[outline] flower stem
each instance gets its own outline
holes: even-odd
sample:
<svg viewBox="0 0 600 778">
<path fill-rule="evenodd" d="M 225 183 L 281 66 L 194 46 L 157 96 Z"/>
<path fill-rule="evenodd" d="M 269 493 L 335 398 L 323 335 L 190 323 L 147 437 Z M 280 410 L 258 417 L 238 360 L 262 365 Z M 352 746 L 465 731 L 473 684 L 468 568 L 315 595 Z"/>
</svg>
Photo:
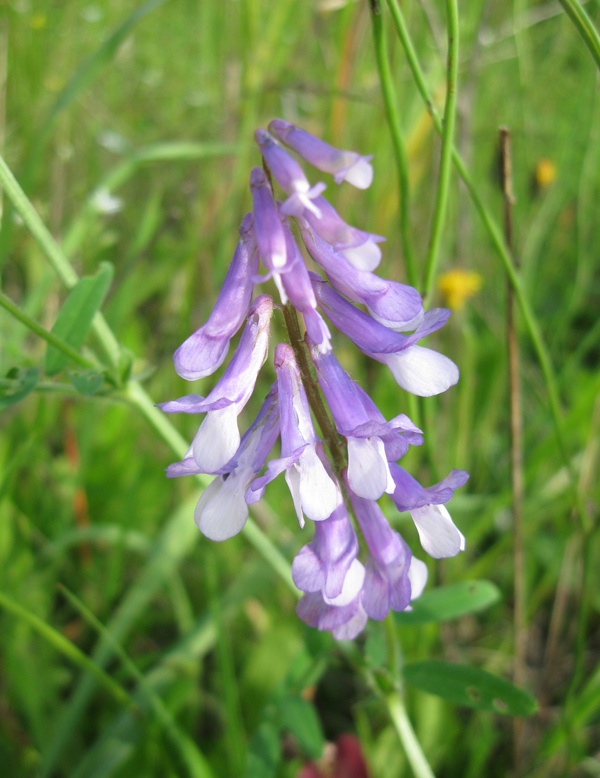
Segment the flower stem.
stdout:
<svg viewBox="0 0 600 778">
<path fill-rule="evenodd" d="M 585 506 L 578 493 L 576 477 L 564 434 L 560 399 L 553 366 L 536 318 L 531 307 L 520 275 L 515 267 L 499 226 L 484 204 L 474 184 L 473 180 L 457 150 L 453 147 L 452 158 L 457 171 L 467 187 L 473 203 L 501 261 L 519 304 L 524 322 L 540 364 L 546 385 L 551 414 L 560 451 L 570 476 L 571 487 L 575 504 L 584 528 L 590 528 L 590 521 Z M 437 132 L 442 133 L 442 122 L 430 96 L 407 26 L 397 0 L 388 0 L 395 26 L 403 47 L 417 87 L 432 119 Z"/>
<path fill-rule="evenodd" d="M 459 32 L 457 0 L 447 0 L 448 44 L 447 65 L 446 97 L 442 133 L 442 137 L 439 179 L 434 210 L 429 246 L 426 262 L 424 294 L 424 299 L 430 300 L 434 286 L 438 264 L 441 238 L 446 216 L 452 165 L 453 142 L 456 112 L 457 94 L 458 64 Z"/>
<path fill-rule="evenodd" d="M 407 155 L 399 119 L 397 106 L 399 104 L 389 64 L 387 45 L 381 10 L 378 0 L 371 0 L 371 11 L 375 52 L 384 103 L 391 135 L 398 176 L 399 191 L 400 231 L 403 251 L 406 264 L 408 281 L 411 286 L 418 287 L 419 281 L 414 255 L 410 239 L 410 225 L 409 212 L 410 192 Z"/>
<path fill-rule="evenodd" d="M 25 325 L 29 329 L 52 346 L 65 354 L 69 359 L 86 368 L 98 370 L 99 366 L 79 353 L 75 348 L 57 336 L 40 325 L 32 318 L 18 307 L 13 301 L 0 291 L 0 305 L 15 318 Z"/>
<path fill-rule="evenodd" d="M 592 55 L 599 69 L 600 67 L 600 37 L 598 33 L 586 12 L 577 0 L 558 0 L 575 26 L 579 34 Z"/>
<path fill-rule="evenodd" d="M 403 699 L 399 692 L 393 692 L 385 697 L 385 703 L 393 725 L 397 732 L 416 778 L 436 778 L 423 752 L 407 714 Z"/>
<path fill-rule="evenodd" d="M 62 250 L 54 239 L 1 156 L 0 157 L 0 185 L 42 251 L 67 289 L 71 289 L 78 282 L 79 277 Z M 102 315 L 98 313 L 94 318 L 92 325 L 98 340 L 112 368 L 118 368 L 120 352 L 119 344 Z"/>
<path fill-rule="evenodd" d="M 300 371 L 309 404 L 319 424 L 322 434 L 327 442 L 333 458 L 336 471 L 339 476 L 345 464 L 344 454 L 340 445 L 337 433 L 326 409 L 317 384 L 311 373 L 306 344 L 302 336 L 297 313 L 289 301 L 282 309 L 286 326 L 290 340 Z"/>
</svg>

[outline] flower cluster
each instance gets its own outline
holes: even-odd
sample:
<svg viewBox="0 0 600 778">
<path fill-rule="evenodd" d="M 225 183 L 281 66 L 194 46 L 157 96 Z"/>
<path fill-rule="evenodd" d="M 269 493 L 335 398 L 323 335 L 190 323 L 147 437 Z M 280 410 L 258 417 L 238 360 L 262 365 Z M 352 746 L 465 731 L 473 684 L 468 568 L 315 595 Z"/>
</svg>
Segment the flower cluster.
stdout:
<svg viewBox="0 0 600 778">
<path fill-rule="evenodd" d="M 329 323 L 349 338 L 365 355 L 388 366 L 399 387 L 420 397 L 440 394 L 458 381 L 458 368 L 446 357 L 417 343 L 443 325 L 451 312 L 440 308 L 424 312 L 420 295 L 413 287 L 380 278 L 373 273 L 381 258 L 379 243 L 385 239 L 348 225 L 322 196 L 326 184 L 311 185 L 289 148 L 313 166 L 362 190 L 372 184 L 371 158 L 332 147 L 292 124 L 274 119 L 267 130 L 255 131 L 264 166 L 252 169 L 250 179 L 253 208 L 241 222 L 239 242 L 214 308 L 206 323 L 175 351 L 176 373 L 190 382 L 213 374 L 225 360 L 232 337 L 244 326 L 236 351 L 217 384 L 205 398 L 195 393 L 161 405 L 164 412 L 206 414 L 184 459 L 167 467 L 167 477 L 204 473 L 216 476 L 196 504 L 195 522 L 205 536 L 219 542 L 241 531 L 248 517 L 248 507 L 261 499 L 270 482 L 284 472 L 300 526 L 314 521 L 314 535 L 293 560 L 292 573 L 295 584 L 304 593 L 296 611 L 308 625 L 332 632 L 337 639 L 353 639 L 370 618 L 382 621 L 391 610 L 402 611 L 422 592 L 428 572 L 424 563 L 414 557 L 401 536 L 392 529 L 377 502 L 386 492 L 400 511 L 410 511 L 425 552 L 436 558 L 453 556 L 464 549 L 464 539 L 444 506 L 469 475 L 456 469 L 437 485 L 425 489 L 398 464 L 411 445 L 421 445 L 424 435 L 403 413 L 388 421 L 368 395 L 343 369 L 332 350 Z M 240 437 L 238 417 L 250 398 L 268 351 L 270 323 L 275 304 L 268 294 L 253 298 L 254 286 L 273 278 L 282 305 L 302 316 L 305 330 L 304 342 L 277 344 L 274 350 L 275 381 L 251 427 Z M 344 444 L 345 465 L 331 466 L 323 441 L 316 434 L 306 386 L 325 397 L 337 436 L 331 445 Z M 297 361 L 298 349 L 312 361 L 315 376 L 302 374 Z M 308 269 L 295 234 L 326 279 Z M 271 176 L 285 194 L 283 202 L 274 200 Z M 355 527 L 359 527 L 366 549 L 362 554 Z M 267 461 L 279 438 L 280 455 Z M 259 260 L 266 273 L 259 276 Z"/>
</svg>

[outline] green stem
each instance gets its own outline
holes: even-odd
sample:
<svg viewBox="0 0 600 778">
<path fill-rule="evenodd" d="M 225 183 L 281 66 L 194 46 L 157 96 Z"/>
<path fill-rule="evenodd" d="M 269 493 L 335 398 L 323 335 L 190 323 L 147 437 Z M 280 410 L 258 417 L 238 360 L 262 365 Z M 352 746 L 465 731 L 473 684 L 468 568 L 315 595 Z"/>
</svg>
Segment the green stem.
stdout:
<svg viewBox="0 0 600 778">
<path fill-rule="evenodd" d="M 457 0 L 447 0 L 448 41 L 446 97 L 442 133 L 441 153 L 439 179 L 434 210 L 429 247 L 426 262 L 424 299 L 429 300 L 432 293 L 437 271 L 442 233 L 446 217 L 452 166 L 453 143 L 456 113 L 458 68 L 459 30 Z"/>
<path fill-rule="evenodd" d="M 67 289 L 71 289 L 79 279 L 77 274 L 41 219 L 2 157 L 0 157 L 0 185 L 42 251 Z M 117 368 L 119 364 L 120 349 L 117 341 L 101 314 L 97 314 L 94 318 L 92 326 L 101 345 L 112 367 Z"/>
<path fill-rule="evenodd" d="M 580 517 L 585 527 L 590 526 L 587 512 L 577 492 L 576 477 L 564 435 L 560 400 L 552 363 L 544 342 L 537 320 L 530 306 L 520 275 L 514 266 L 512 259 L 497 223 L 485 206 L 477 191 L 472 178 L 457 150 L 453 146 L 452 157 L 455 167 L 466 185 L 476 210 L 480 217 L 499 256 L 519 304 L 525 325 L 537 355 L 546 384 L 551 414 L 560 451 L 570 476 L 571 486 Z M 396 0 L 388 0 L 395 26 L 403 47 L 417 87 L 432 119 L 437 132 L 442 135 L 442 122 L 430 96 L 404 17 Z"/>
<path fill-rule="evenodd" d="M 61 351 L 71 360 L 84 367 L 90 369 L 98 369 L 98 365 L 84 357 L 75 349 L 70 345 L 52 333 L 48 331 L 23 311 L 3 293 L 0 290 L 0 306 L 7 310 L 11 315 L 22 323 L 29 329 L 52 346 Z"/>
<path fill-rule="evenodd" d="M 398 691 L 385 696 L 385 702 L 389 715 L 401 741 L 414 774 L 416 778 L 436 778 L 422 750 L 406 711 L 402 696 Z"/>
<path fill-rule="evenodd" d="M 588 49 L 591 53 L 599 69 L 600 69 L 600 37 L 592 22 L 586 12 L 577 0 L 558 0 L 573 23 Z"/>
<path fill-rule="evenodd" d="M 419 287 L 419 280 L 414 256 L 410 239 L 410 223 L 409 214 L 410 192 L 407 155 L 397 109 L 398 101 L 389 63 L 387 44 L 381 9 L 377 0 L 371 0 L 371 6 L 375 54 L 385 108 L 392 141 L 398 176 L 399 192 L 400 226 L 401 239 L 409 284 L 415 287 Z"/>
</svg>

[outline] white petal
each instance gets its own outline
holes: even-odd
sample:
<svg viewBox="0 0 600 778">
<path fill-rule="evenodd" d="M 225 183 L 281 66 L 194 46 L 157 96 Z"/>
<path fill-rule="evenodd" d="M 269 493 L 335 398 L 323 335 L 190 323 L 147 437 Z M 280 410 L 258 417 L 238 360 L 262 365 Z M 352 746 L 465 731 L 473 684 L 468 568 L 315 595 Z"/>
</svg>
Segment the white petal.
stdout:
<svg viewBox="0 0 600 778">
<path fill-rule="evenodd" d="M 408 575 L 411 585 L 411 601 L 419 597 L 423 591 L 427 581 L 428 575 L 428 570 L 426 564 L 422 561 L 413 556 L 409 568 Z"/>
<path fill-rule="evenodd" d="M 376 269 L 380 262 L 381 258 L 381 251 L 378 245 L 370 239 L 357 247 L 345 248 L 340 251 L 346 258 L 356 269 L 366 271 L 372 271 Z"/>
<path fill-rule="evenodd" d="M 426 506 L 412 510 L 410 512 L 418 531 L 422 547 L 429 555 L 435 558 L 445 558 L 455 556 L 465 548 L 465 538 L 454 524 L 450 515 L 444 505 L 426 505 Z"/>
<path fill-rule="evenodd" d="M 213 473 L 225 465 L 235 455 L 240 443 L 240 435 L 237 423 L 237 411 L 234 405 L 220 410 L 208 412 L 197 433 L 192 444 L 193 456 L 202 473 Z"/>
<path fill-rule="evenodd" d="M 332 605 L 339 607 L 347 605 L 353 601 L 363 586 L 365 574 L 365 567 L 355 558 L 345 576 L 342 592 L 336 597 L 331 599 L 326 597 L 322 592 L 323 599 L 328 605 Z"/>
<path fill-rule="evenodd" d="M 304 528 L 305 523 L 302 508 L 302 503 L 300 493 L 300 473 L 294 464 L 286 471 L 285 476 L 286 483 L 288 484 L 299 523 L 301 528 Z"/>
<path fill-rule="evenodd" d="M 359 189 L 366 189 L 371 185 L 373 178 L 373 169 L 370 163 L 362 157 L 356 163 L 349 168 L 345 174 L 344 180 Z"/>
<path fill-rule="evenodd" d="M 308 446 L 302 453 L 297 464 L 300 474 L 299 492 L 303 510 L 307 517 L 315 521 L 326 520 L 335 509 L 338 501 L 337 487 L 328 474 L 323 464 L 312 446 Z"/>
<path fill-rule="evenodd" d="M 457 383 L 459 376 L 458 368 L 451 360 L 435 351 L 415 345 L 403 350 L 385 356 L 385 362 L 393 374 L 396 381 L 403 389 L 418 396 L 431 396 L 439 394 L 445 391 L 451 386 Z"/>
<path fill-rule="evenodd" d="M 248 517 L 248 508 L 244 499 L 244 494 L 247 483 L 244 472 L 239 472 L 234 471 L 225 481 L 222 476 L 217 476 L 204 491 L 196 507 L 194 515 L 196 525 L 205 536 L 214 541 L 221 541 L 232 537 L 240 532 L 244 526 Z"/>
<path fill-rule="evenodd" d="M 367 305 L 367 309 L 372 318 L 376 320 L 377 322 L 390 329 L 400 332 L 412 332 L 417 328 L 423 318 L 424 313 L 422 309 L 416 316 L 409 320 L 402 322 L 385 319 L 380 316 L 371 308 Z"/>
<path fill-rule="evenodd" d="M 385 454 L 385 446 L 379 437 L 372 437 L 367 439 L 348 437 L 348 478 L 352 491 L 359 496 L 371 500 L 377 500 L 387 491 L 391 494 L 395 489 Z"/>
</svg>

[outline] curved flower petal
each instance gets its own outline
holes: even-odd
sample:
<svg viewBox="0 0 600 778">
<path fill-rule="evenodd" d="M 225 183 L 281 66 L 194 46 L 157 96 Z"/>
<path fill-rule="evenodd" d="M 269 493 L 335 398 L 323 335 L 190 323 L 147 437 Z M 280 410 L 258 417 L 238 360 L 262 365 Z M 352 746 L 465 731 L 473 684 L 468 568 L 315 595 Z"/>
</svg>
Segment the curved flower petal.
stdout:
<svg viewBox="0 0 600 778">
<path fill-rule="evenodd" d="M 444 505 L 429 505 L 409 511 L 415 523 L 423 549 L 431 556 L 435 558 L 445 558 L 454 556 L 465 549 L 465 538 L 454 524 L 449 513 Z"/>
</svg>

